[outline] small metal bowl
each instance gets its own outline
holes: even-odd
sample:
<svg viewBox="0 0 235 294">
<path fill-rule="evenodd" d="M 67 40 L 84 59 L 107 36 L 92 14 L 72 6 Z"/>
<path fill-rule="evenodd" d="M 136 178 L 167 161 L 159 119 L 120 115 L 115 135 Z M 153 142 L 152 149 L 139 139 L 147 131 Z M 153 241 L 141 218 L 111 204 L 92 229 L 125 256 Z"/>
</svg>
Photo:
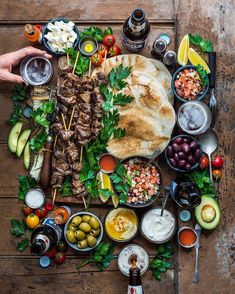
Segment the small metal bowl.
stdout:
<svg viewBox="0 0 235 294">
<path fill-rule="evenodd" d="M 184 248 L 188 249 L 194 247 L 198 240 L 198 236 L 195 230 L 189 227 L 185 226 L 185 227 L 180 228 L 177 234 L 177 238 L 178 242 L 180 245 L 181 246 Z M 189 245 L 184 245 L 180 242 L 180 238 L 179 237 L 181 232 L 185 230 L 187 230 L 185 229 L 190 230 L 195 234 L 196 238 L 195 242 L 193 244 Z"/>
<path fill-rule="evenodd" d="M 48 44 L 46 39 L 45 36 L 50 30 L 48 28 L 48 24 L 50 23 L 54 24 L 56 20 L 57 21 L 64 21 L 62 22 L 67 23 L 71 20 L 65 19 L 67 18 L 63 18 L 59 17 L 61 18 L 54 18 L 49 21 L 43 29 L 42 34 L 42 43 L 47 50 L 49 52 L 57 56 L 61 56 L 67 54 L 64 52 L 56 52 L 52 51 L 52 50 Z M 76 23 L 73 29 L 76 34 L 77 34 L 77 38 L 74 42 L 73 47 L 75 50 L 78 46 L 79 38 L 79 30 L 77 28 Z"/>
<path fill-rule="evenodd" d="M 139 204 L 125 203 L 126 206 L 134 208 L 142 208 L 147 207 L 151 205 L 156 201 L 160 194 L 162 186 L 162 175 L 161 170 L 159 166 L 156 162 L 157 161 L 153 161 L 152 163 L 157 169 L 159 173 L 160 179 L 159 189 L 157 193 L 153 195 L 152 196 L 150 200 L 144 203 Z M 141 161 L 148 162 L 149 160 L 149 158 L 144 156 L 135 156 L 133 157 L 129 157 L 123 160 L 122 159 L 122 163 L 125 163 L 132 159 L 137 159 Z"/>
<path fill-rule="evenodd" d="M 191 167 L 191 170 L 182 169 L 177 167 L 175 167 L 171 164 L 167 155 L 167 148 L 165 150 L 165 157 L 168 165 L 174 170 L 178 172 L 185 173 L 189 173 L 196 169 L 198 167 L 200 160 L 200 159 Z M 201 156 L 202 152 L 201 147 L 198 140 L 193 137 L 189 135 L 183 134 L 176 136 L 172 138 L 167 147 L 171 144 L 174 140 L 181 137 L 184 138 L 189 138 L 197 142 L 200 152 L 200 158 Z"/>
<path fill-rule="evenodd" d="M 96 39 L 90 36 L 86 36 L 81 39 L 80 40 L 78 46 L 80 52 L 84 55 L 88 57 L 92 56 L 98 49 L 98 42 L 95 40 Z M 92 43 L 94 48 L 93 49 L 91 52 L 86 52 L 83 46 L 84 43 L 88 41 L 90 41 Z"/>
<path fill-rule="evenodd" d="M 108 156 L 107 155 L 112 157 L 116 162 L 117 164 L 117 160 L 116 157 L 109 153 L 106 153 L 102 154 L 99 158 L 98 163 L 100 170 L 104 173 L 110 174 L 114 172 L 114 170 L 110 171 L 112 170 L 108 170 L 102 169 L 102 167 L 100 165 L 100 161 L 104 156 Z"/>
<path fill-rule="evenodd" d="M 69 245 L 72 248 L 77 251 L 82 252 L 88 252 L 92 250 L 98 246 L 102 240 L 103 236 L 103 232 L 104 232 L 102 223 L 101 222 L 99 218 L 94 214 L 86 211 L 81 211 L 83 212 L 79 212 L 72 215 L 70 217 L 66 223 L 64 229 L 64 237 L 66 241 Z M 83 215 L 89 215 L 95 217 L 98 221 L 100 225 L 100 233 L 97 239 L 97 242 L 95 246 L 93 247 L 88 247 L 84 249 L 79 249 L 76 243 L 72 243 L 68 241 L 66 234 L 69 225 L 72 219 L 76 216 L 81 216 Z"/>
<path fill-rule="evenodd" d="M 196 67 L 192 65 L 186 65 L 181 67 L 173 74 L 171 85 L 172 89 L 172 90 L 174 94 L 177 98 L 179 100 L 182 102 L 186 102 L 191 101 L 193 100 L 184 99 L 177 94 L 174 83 L 176 79 L 178 74 L 184 69 L 192 69 L 190 68 L 196 69 Z M 204 91 L 201 95 L 197 96 L 197 97 L 194 101 L 200 100 L 204 99 L 209 89 L 209 80 L 207 75 L 208 83 L 208 85 L 206 87 Z"/>
<path fill-rule="evenodd" d="M 139 229 L 139 220 L 135 212 L 136 211 L 130 210 L 132 209 L 121 207 L 117 207 L 119 208 L 114 208 L 112 209 L 106 214 L 104 224 L 105 231 L 108 237 L 112 240 L 118 243 L 123 243 L 128 242 L 132 240 L 137 236 Z M 130 239 L 120 240 L 116 239 L 109 235 L 106 229 L 106 222 L 107 218 L 111 211 L 116 210 L 118 209 L 127 209 L 132 211 L 135 216 L 137 220 L 137 229 L 134 235 L 129 238 Z"/>
<path fill-rule="evenodd" d="M 177 221 L 175 217 L 172 212 L 168 211 L 170 210 L 164 209 L 165 212 L 165 210 L 170 213 L 172 217 L 173 217 L 175 221 L 174 228 L 171 235 L 167 238 L 165 240 L 159 241 L 154 241 L 147 236 L 145 234 L 142 229 L 142 224 L 143 220 L 146 215 L 150 211 L 157 209 L 161 209 L 163 208 L 156 206 L 158 207 L 155 207 L 147 211 L 142 217 L 140 224 L 140 232 L 143 237 L 150 242 L 154 244 L 162 244 L 166 242 L 167 242 L 172 239 L 176 232 L 177 226 Z"/>
</svg>

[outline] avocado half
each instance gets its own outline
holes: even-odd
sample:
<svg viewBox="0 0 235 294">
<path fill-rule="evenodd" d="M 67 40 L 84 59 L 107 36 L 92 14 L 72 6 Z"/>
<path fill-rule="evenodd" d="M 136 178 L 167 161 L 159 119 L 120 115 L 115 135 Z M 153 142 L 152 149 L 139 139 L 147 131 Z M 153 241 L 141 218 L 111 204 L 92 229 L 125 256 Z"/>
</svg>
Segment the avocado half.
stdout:
<svg viewBox="0 0 235 294">
<path fill-rule="evenodd" d="M 216 228 L 218 225 L 220 221 L 220 209 L 218 204 L 216 200 L 210 196 L 205 195 L 201 197 L 201 204 L 195 208 L 195 216 L 197 220 L 197 221 L 201 227 L 207 230 L 211 230 Z"/>
</svg>

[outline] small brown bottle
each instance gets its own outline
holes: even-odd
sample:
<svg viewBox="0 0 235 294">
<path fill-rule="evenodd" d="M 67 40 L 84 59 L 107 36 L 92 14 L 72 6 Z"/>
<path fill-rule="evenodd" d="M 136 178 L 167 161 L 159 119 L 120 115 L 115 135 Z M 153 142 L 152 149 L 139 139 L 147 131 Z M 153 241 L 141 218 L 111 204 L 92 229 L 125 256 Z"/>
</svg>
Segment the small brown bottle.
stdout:
<svg viewBox="0 0 235 294">
<path fill-rule="evenodd" d="M 133 11 L 131 15 L 125 22 L 123 28 L 123 44 L 129 51 L 136 52 L 143 50 L 146 44 L 146 40 L 148 36 L 150 29 L 150 25 L 148 21 L 145 17 L 145 14 L 143 10 L 139 8 L 138 8 Z"/>
<path fill-rule="evenodd" d="M 129 271 L 129 281 L 128 290 L 128 294 L 141 294 L 145 293 L 143 291 L 142 282 L 141 284 L 140 270 L 136 265 L 136 263 L 133 263 L 133 264 Z"/>
</svg>

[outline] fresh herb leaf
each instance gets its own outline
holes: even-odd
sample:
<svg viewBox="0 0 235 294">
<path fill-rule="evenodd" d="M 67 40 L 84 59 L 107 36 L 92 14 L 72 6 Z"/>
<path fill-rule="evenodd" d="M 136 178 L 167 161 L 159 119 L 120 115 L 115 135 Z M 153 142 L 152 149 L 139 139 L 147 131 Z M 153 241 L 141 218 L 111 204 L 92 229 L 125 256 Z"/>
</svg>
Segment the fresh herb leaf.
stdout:
<svg viewBox="0 0 235 294">
<path fill-rule="evenodd" d="M 191 181 L 197 184 L 201 191 L 202 195 L 209 195 L 213 197 L 215 196 L 215 190 L 213 184 L 210 179 L 209 174 L 207 170 L 202 171 L 198 170 L 199 171 L 193 171 L 195 172 L 186 175 Z"/>
<path fill-rule="evenodd" d="M 50 125 L 50 121 L 48 120 L 48 116 L 54 111 L 55 107 L 54 101 L 50 100 L 46 102 L 45 102 L 32 112 L 32 117 L 35 123 L 35 124 L 45 127 L 43 128 L 48 128 Z"/>
<path fill-rule="evenodd" d="M 23 219 L 22 222 L 16 219 L 12 219 L 11 222 L 11 234 L 17 237 L 18 237 L 22 236 L 25 232 L 27 227 L 25 222 Z"/>
<path fill-rule="evenodd" d="M 14 102 L 20 102 L 25 100 L 29 92 L 29 88 L 26 86 L 20 85 L 16 85 L 14 89 L 12 91 L 11 97 Z"/>
<path fill-rule="evenodd" d="M 207 86 L 209 82 L 206 70 L 200 65 L 199 64 L 196 68 L 196 70 L 200 76 L 201 78 L 201 84 L 205 86 Z"/>
<path fill-rule="evenodd" d="M 133 101 L 134 97 L 128 95 L 124 95 L 121 93 L 117 93 L 119 94 L 113 95 L 113 105 L 118 105 L 123 106 Z"/>
<path fill-rule="evenodd" d="M 149 266 L 152 271 L 154 278 L 160 281 L 161 279 L 161 273 L 163 273 L 167 271 L 172 265 L 172 263 L 168 261 L 167 260 L 173 257 L 174 252 L 174 248 L 171 243 L 167 243 L 159 245 L 158 245 L 157 249 L 157 253 L 153 260 L 150 262 L 150 266 Z"/>
<path fill-rule="evenodd" d="M 114 250 L 114 245 L 105 242 L 101 242 L 95 249 L 91 255 L 91 257 L 81 264 L 76 266 L 77 269 L 79 269 L 85 266 L 86 265 L 91 263 L 97 266 L 101 271 L 105 270 L 109 266 L 111 262 L 114 258 L 113 252 Z"/>
<path fill-rule="evenodd" d="M 14 126 L 22 117 L 23 113 L 23 109 L 22 106 L 16 103 L 14 103 L 14 107 L 13 112 L 12 112 L 10 117 L 7 121 L 10 126 Z"/>
<path fill-rule="evenodd" d="M 25 201 L 25 196 L 27 192 L 28 192 L 30 188 L 35 188 L 37 185 L 36 180 L 32 178 L 27 176 L 18 176 L 19 185 L 18 196 L 19 200 Z"/>
<path fill-rule="evenodd" d="M 67 176 L 64 181 L 62 186 L 59 189 L 60 195 L 61 197 L 65 197 L 72 196 L 73 195 L 72 186 L 72 178 L 71 176 Z"/>
<path fill-rule="evenodd" d="M 108 28 L 104 30 L 104 35 L 112 35 L 113 33 L 112 28 L 108 26 Z"/>
<path fill-rule="evenodd" d="M 203 38 L 198 34 L 192 35 L 193 34 L 189 34 L 189 39 L 191 43 L 199 47 L 200 47 L 201 51 L 204 52 L 213 52 L 213 45 L 211 40 L 207 40 Z"/>
<path fill-rule="evenodd" d="M 111 88 L 119 90 L 123 89 L 127 84 L 127 82 L 123 81 L 124 79 L 128 77 L 131 71 L 131 67 L 126 67 L 124 68 L 122 64 L 120 65 L 114 69 L 111 70 L 108 76 L 108 81 L 111 87 Z"/>
<path fill-rule="evenodd" d="M 90 61 L 88 57 L 82 56 L 80 53 L 76 64 L 75 73 L 80 76 L 81 75 L 82 75 L 87 71 L 89 67 L 89 63 Z M 65 50 L 69 55 L 70 57 L 70 63 L 73 67 L 74 66 L 78 52 L 72 48 L 69 48 Z"/>
<path fill-rule="evenodd" d="M 30 246 L 30 241 L 28 237 L 26 237 L 20 241 L 17 245 L 17 249 L 19 252 L 23 252 L 26 248 Z"/>
<path fill-rule="evenodd" d="M 41 133 L 40 133 L 36 136 L 31 138 L 29 142 L 30 148 L 33 151 L 37 152 L 42 149 L 45 144 L 47 140 L 47 136 L 48 136 L 47 132 L 43 129 Z"/>
<path fill-rule="evenodd" d="M 105 35 L 109 35 L 113 33 L 111 27 L 106 28 L 108 29 L 102 30 L 102 29 L 98 27 L 93 26 L 88 28 L 87 28 L 82 32 L 80 32 L 80 38 L 82 38 L 86 36 L 91 36 L 97 40 L 98 42 L 102 42 Z"/>
</svg>

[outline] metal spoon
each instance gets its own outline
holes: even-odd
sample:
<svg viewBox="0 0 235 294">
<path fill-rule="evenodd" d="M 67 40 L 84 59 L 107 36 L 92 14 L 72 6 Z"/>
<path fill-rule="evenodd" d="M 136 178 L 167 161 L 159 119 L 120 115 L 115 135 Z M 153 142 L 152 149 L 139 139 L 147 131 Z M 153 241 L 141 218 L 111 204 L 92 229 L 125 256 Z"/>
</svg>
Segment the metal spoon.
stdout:
<svg viewBox="0 0 235 294">
<path fill-rule="evenodd" d="M 152 163 L 156 158 L 162 151 L 160 149 L 156 149 L 152 156 L 151 157 L 148 162 L 148 164 Z"/>
<path fill-rule="evenodd" d="M 202 227 L 198 224 L 195 225 L 195 230 L 197 234 L 197 241 L 194 247 L 195 249 L 196 254 L 195 256 L 195 260 L 194 277 L 193 282 L 196 283 L 200 282 L 199 281 L 199 266 L 198 268 L 199 255 L 200 241 L 202 228 L 200 228 Z"/>
<path fill-rule="evenodd" d="M 207 154 L 209 159 L 209 169 L 211 182 L 213 183 L 212 171 L 211 158 L 211 154 L 216 150 L 218 145 L 218 141 L 217 134 L 212 129 L 208 129 L 208 131 L 199 136 L 199 142 L 201 146 L 203 152 Z"/>
<path fill-rule="evenodd" d="M 168 186 L 166 186 L 164 190 L 164 195 L 162 201 L 162 202 L 161 216 L 163 216 L 163 211 L 164 213 L 165 206 L 167 202 L 170 191 L 170 187 Z"/>
</svg>

